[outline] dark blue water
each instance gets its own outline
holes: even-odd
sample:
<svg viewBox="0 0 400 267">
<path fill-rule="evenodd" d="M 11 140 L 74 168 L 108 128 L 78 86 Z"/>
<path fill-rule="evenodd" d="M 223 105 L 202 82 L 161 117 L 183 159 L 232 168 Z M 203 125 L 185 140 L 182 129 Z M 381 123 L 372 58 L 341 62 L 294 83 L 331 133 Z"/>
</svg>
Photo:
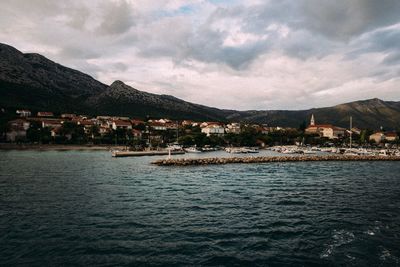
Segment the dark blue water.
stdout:
<svg viewBox="0 0 400 267">
<path fill-rule="evenodd" d="M 157 167 L 149 164 L 153 157 L 112 159 L 108 152 L 0 152 L 0 266 L 193 266 L 400 266 L 400 164 L 395 162 L 344 162 L 272 163 L 253 165 L 236 165 L 189 167 Z"/>
</svg>

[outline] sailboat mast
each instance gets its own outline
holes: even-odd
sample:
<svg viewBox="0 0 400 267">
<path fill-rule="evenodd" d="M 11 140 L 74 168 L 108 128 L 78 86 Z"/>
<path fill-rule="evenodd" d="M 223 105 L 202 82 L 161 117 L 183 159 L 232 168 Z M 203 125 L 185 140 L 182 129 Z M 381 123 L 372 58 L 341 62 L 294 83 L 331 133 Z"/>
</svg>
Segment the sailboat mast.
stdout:
<svg viewBox="0 0 400 267">
<path fill-rule="evenodd" d="M 179 144 L 179 140 L 178 142 L 179 138 L 179 125 L 178 121 L 176 121 L 177 129 L 177 138 L 176 143 Z"/>
<path fill-rule="evenodd" d="M 350 116 L 350 148 L 352 148 L 352 116 Z"/>
</svg>

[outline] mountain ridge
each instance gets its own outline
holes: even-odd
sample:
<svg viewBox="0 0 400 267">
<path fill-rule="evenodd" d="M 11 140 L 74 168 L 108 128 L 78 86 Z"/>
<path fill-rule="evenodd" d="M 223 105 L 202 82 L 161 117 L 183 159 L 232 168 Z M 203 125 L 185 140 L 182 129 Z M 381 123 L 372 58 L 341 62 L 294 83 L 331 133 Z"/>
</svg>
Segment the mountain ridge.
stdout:
<svg viewBox="0 0 400 267">
<path fill-rule="evenodd" d="M 217 108 L 188 102 L 171 95 L 160 95 L 141 91 L 130 86 L 119 80 L 114 81 L 111 85 L 107 85 L 82 72 L 64 66 L 36 53 L 23 53 L 11 46 L 0 43 L 0 107 L 11 108 L 26 108 L 34 110 L 50 110 L 56 112 L 77 112 L 96 115 L 115 115 L 137 117 L 169 117 L 173 119 L 181 119 L 223 121 L 242 121 L 268 124 L 272 126 L 298 127 L 305 122 L 314 114 L 318 123 L 329 123 L 340 126 L 348 126 L 349 116 L 353 116 L 354 125 L 361 128 L 377 129 L 382 126 L 386 128 L 395 129 L 400 128 L 400 102 L 394 101 L 386 101 L 376 98 L 345 103 L 330 107 L 316 108 L 304 110 L 253 110 L 241 111 Z"/>
</svg>

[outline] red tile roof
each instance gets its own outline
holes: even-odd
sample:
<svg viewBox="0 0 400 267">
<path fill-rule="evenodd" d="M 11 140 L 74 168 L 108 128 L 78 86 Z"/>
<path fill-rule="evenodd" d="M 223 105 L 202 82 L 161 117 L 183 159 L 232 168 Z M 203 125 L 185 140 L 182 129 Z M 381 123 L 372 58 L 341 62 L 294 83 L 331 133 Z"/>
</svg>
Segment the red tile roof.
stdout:
<svg viewBox="0 0 400 267">
<path fill-rule="evenodd" d="M 39 112 L 38 111 L 37 116 L 42 117 L 52 117 L 53 115 L 53 113 L 51 112 Z"/>
<path fill-rule="evenodd" d="M 112 122 L 115 123 L 116 126 L 132 126 L 131 122 L 120 120 L 116 120 Z"/>
</svg>

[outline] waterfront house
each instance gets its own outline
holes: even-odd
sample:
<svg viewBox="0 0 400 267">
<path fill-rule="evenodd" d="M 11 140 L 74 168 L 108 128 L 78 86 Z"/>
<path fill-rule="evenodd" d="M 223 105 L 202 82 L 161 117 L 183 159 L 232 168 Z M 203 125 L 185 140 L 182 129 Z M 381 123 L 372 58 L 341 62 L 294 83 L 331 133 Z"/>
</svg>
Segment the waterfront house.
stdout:
<svg viewBox="0 0 400 267">
<path fill-rule="evenodd" d="M 17 114 L 21 117 L 30 117 L 31 115 L 31 111 L 27 110 L 16 110 L 16 114 Z"/>
<path fill-rule="evenodd" d="M 394 132 L 388 132 L 386 133 L 385 134 L 385 140 L 390 142 L 394 142 L 398 140 L 399 138 L 398 134 Z"/>
<path fill-rule="evenodd" d="M 346 129 L 328 124 L 317 124 L 316 125 L 314 116 L 313 114 L 310 121 L 310 125 L 305 129 L 305 133 L 308 134 L 317 134 L 322 137 L 324 137 L 330 139 L 339 139 L 344 137 L 346 132 Z"/>
<path fill-rule="evenodd" d="M 167 129 L 167 127 L 165 123 L 162 123 L 154 121 L 155 122 L 151 122 L 150 125 L 150 126 L 153 130 L 160 131 L 166 131 Z"/>
<path fill-rule="evenodd" d="M 23 119 L 17 119 L 8 122 L 8 130 L 6 133 L 6 140 L 12 142 L 25 139 L 26 138 L 27 130 L 28 130 L 30 126 L 30 122 L 27 121 Z"/>
<path fill-rule="evenodd" d="M 310 126 L 305 129 L 305 133 L 308 134 L 317 134 L 323 137 L 330 139 L 339 139 L 344 137 L 346 132 L 346 129 L 339 127 L 334 126 L 330 124 L 319 124 L 321 125 L 316 125 Z"/>
<path fill-rule="evenodd" d="M 240 123 L 229 123 L 231 124 L 227 124 L 225 129 L 226 133 L 240 134 L 241 132 L 241 130 Z"/>
<path fill-rule="evenodd" d="M 95 124 L 95 121 L 91 120 L 79 120 L 78 119 L 77 124 L 83 126 L 85 134 L 89 134 L 90 133 L 92 128 Z"/>
<path fill-rule="evenodd" d="M 41 120 L 42 128 L 46 128 L 46 127 L 51 129 L 59 127 L 63 126 L 62 125 L 62 120 L 58 119 L 43 119 Z"/>
<path fill-rule="evenodd" d="M 52 117 L 55 115 L 51 112 L 38 112 L 37 115 L 39 117 Z"/>
<path fill-rule="evenodd" d="M 207 136 L 214 135 L 224 135 L 225 133 L 225 128 L 223 124 L 219 123 L 207 123 L 207 125 L 201 128 L 201 132 L 206 134 Z"/>
<path fill-rule="evenodd" d="M 130 121 L 126 120 L 114 120 L 112 123 L 112 129 L 114 130 L 121 129 L 130 130 L 132 129 L 132 125 Z"/>
<path fill-rule="evenodd" d="M 369 136 L 369 140 L 372 141 L 374 141 L 376 143 L 380 143 L 384 141 L 385 139 L 385 134 L 382 132 L 377 132 Z"/>
<path fill-rule="evenodd" d="M 63 122 L 62 120 L 58 119 L 43 119 L 41 120 L 42 126 L 42 128 L 49 128 L 53 129 L 51 128 L 61 127 Z"/>
</svg>

